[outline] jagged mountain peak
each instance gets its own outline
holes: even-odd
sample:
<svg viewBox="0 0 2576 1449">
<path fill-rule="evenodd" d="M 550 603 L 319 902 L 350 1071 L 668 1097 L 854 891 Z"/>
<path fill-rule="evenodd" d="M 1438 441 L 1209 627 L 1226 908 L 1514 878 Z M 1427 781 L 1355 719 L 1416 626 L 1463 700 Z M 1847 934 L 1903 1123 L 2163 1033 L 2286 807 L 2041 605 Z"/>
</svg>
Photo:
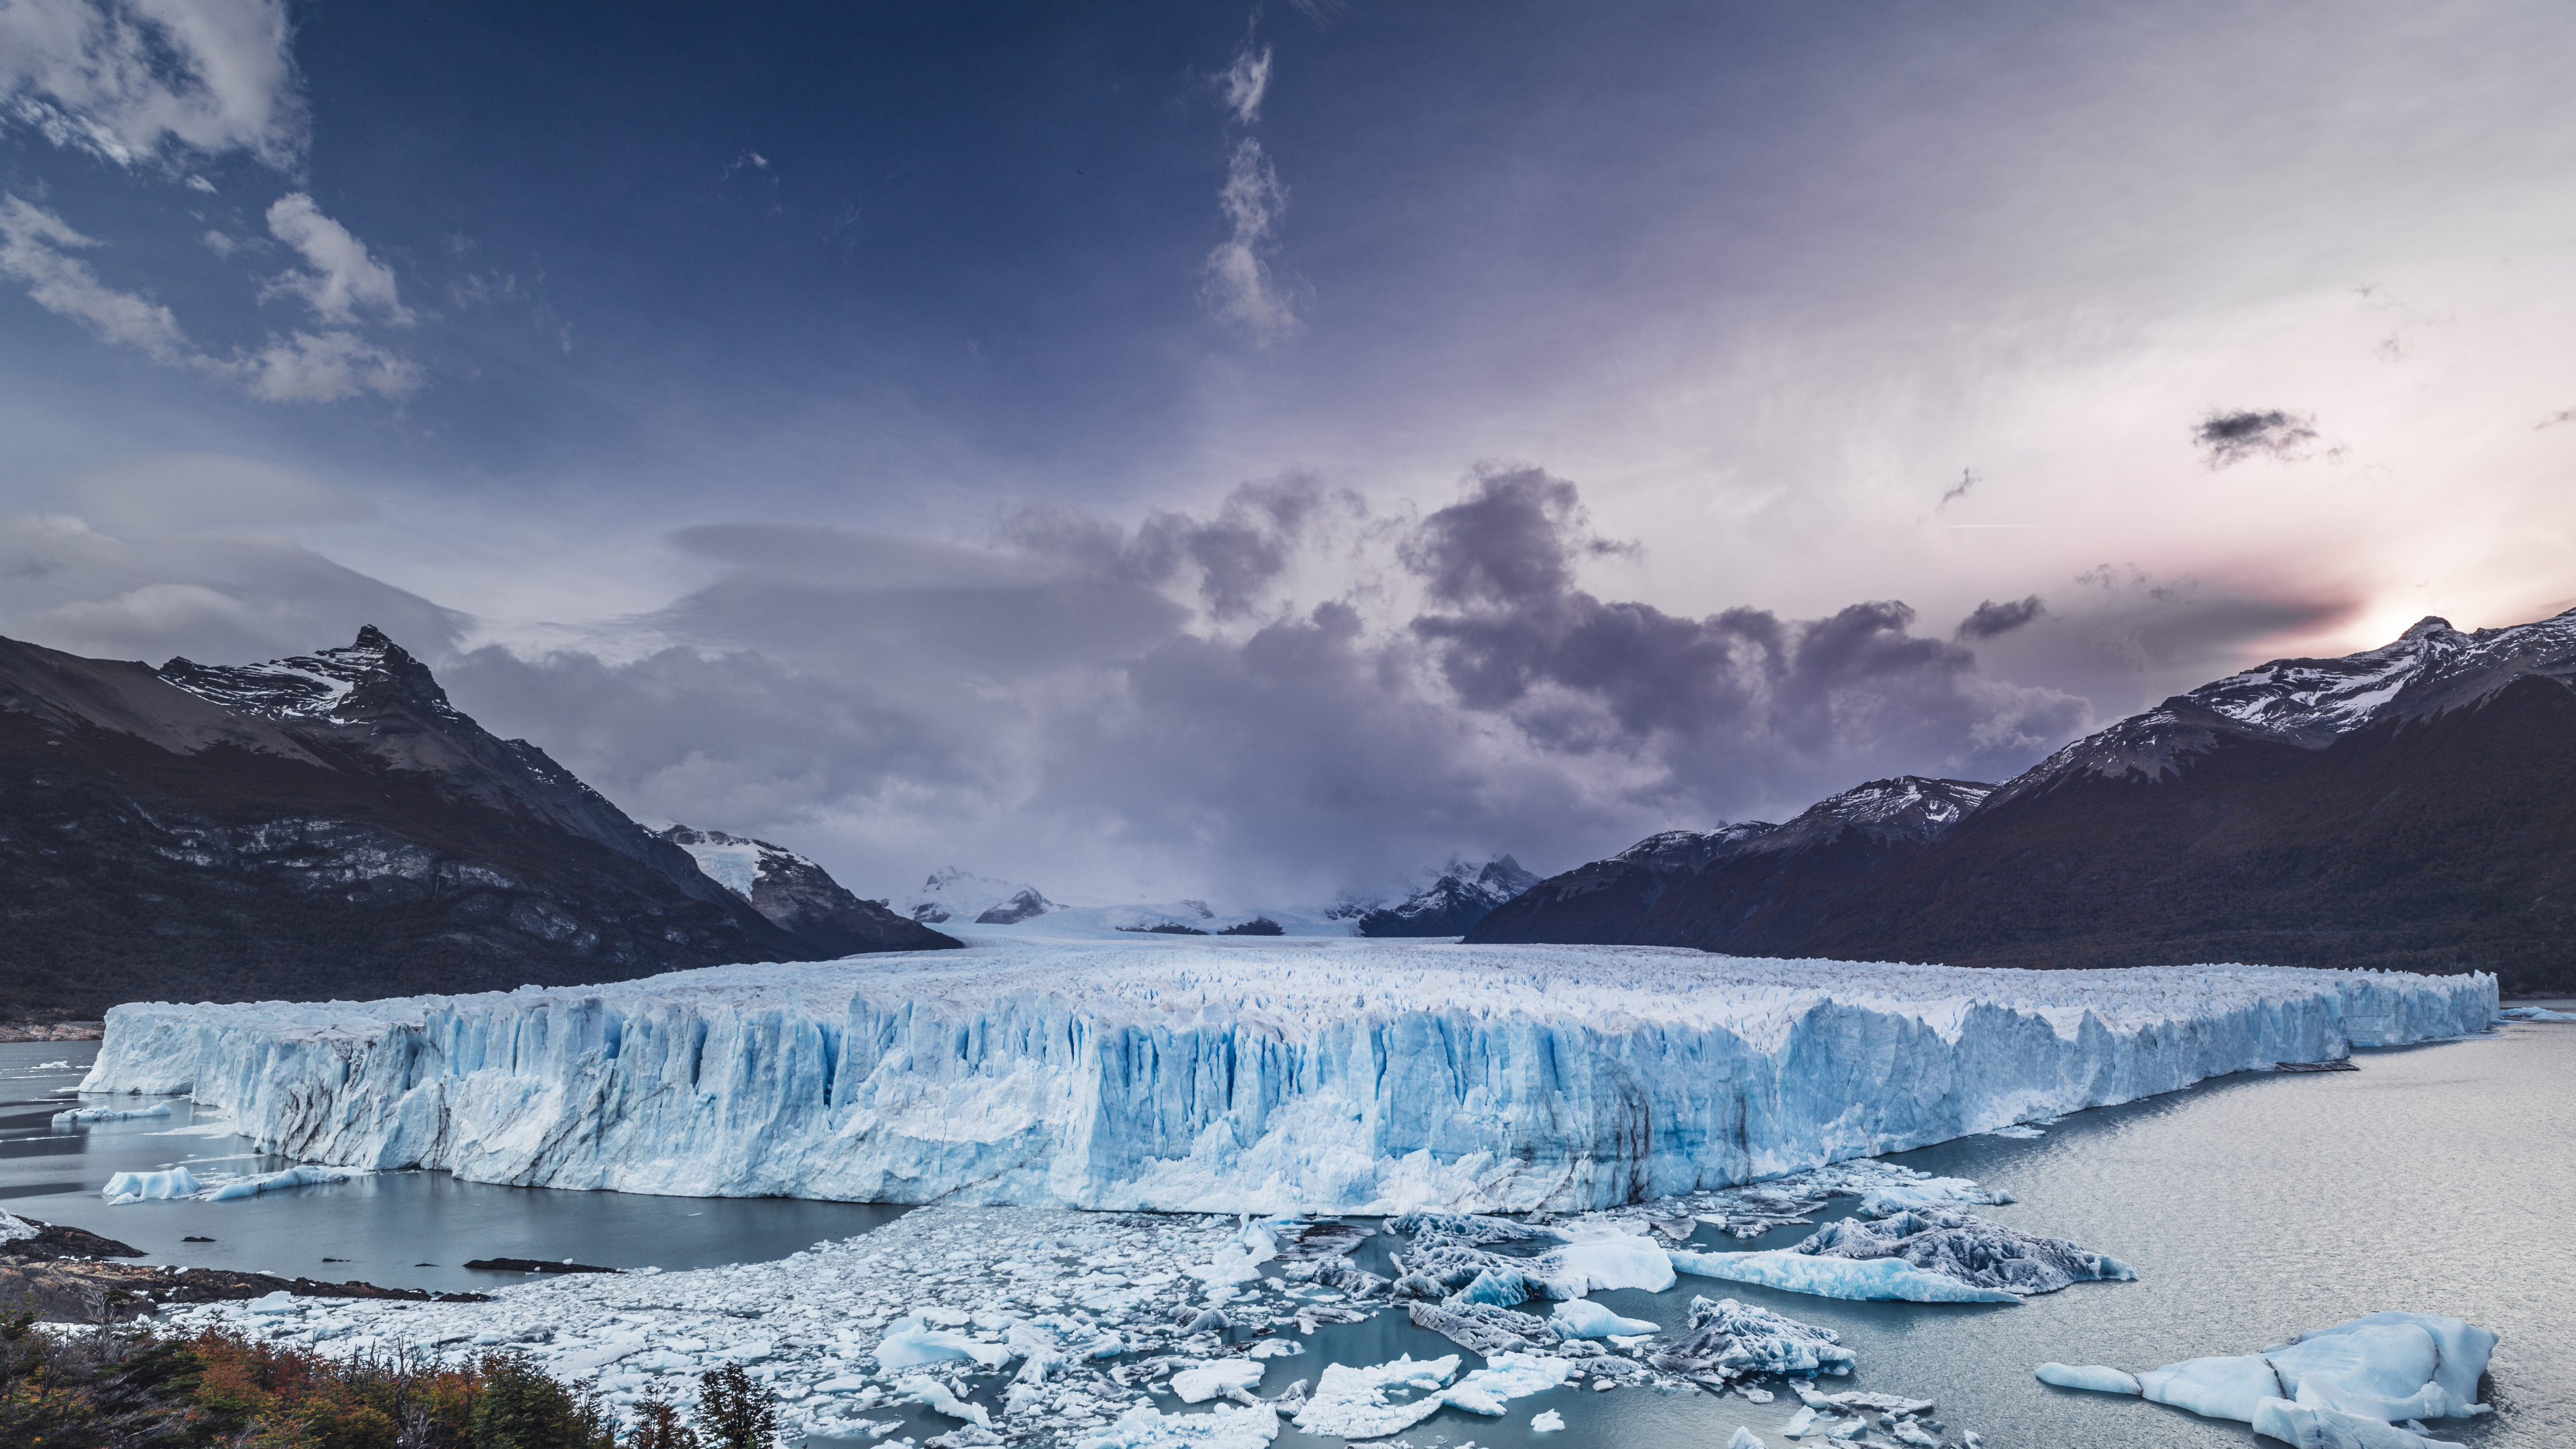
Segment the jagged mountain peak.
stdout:
<svg viewBox="0 0 2576 1449">
<path fill-rule="evenodd" d="M 1370 910 L 1358 917 L 1357 931 L 1364 936 L 1414 936 L 1427 937 L 1463 935 L 1495 908 L 1539 883 L 1539 878 L 1507 854 L 1480 864 L 1454 858 L 1431 884 L 1399 903 Z"/>
<path fill-rule="evenodd" d="M 267 719 L 347 720 L 386 706 L 409 706 L 445 720 L 462 720 L 430 670 L 374 625 L 362 626 L 351 645 L 256 664 L 206 665 L 176 656 L 155 672 L 165 681 L 225 708 Z"/>
<path fill-rule="evenodd" d="M 1032 885 L 988 879 L 951 865 L 929 873 L 922 888 L 897 907 L 916 922 L 936 926 L 954 921 L 985 925 L 1013 925 L 1061 909 Z"/>
<path fill-rule="evenodd" d="M 706 876 L 745 901 L 769 921 L 803 940 L 830 950 L 849 954 L 897 949 L 919 949 L 962 944 L 876 902 L 856 897 L 812 859 L 768 841 L 674 823 L 654 834 L 689 853 Z"/>
</svg>

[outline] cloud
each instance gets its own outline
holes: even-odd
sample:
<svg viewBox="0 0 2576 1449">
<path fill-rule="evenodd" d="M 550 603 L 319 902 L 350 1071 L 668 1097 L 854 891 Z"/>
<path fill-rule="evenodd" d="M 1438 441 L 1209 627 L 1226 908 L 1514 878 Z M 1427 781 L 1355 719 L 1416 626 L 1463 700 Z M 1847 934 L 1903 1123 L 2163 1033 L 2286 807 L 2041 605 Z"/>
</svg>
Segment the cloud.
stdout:
<svg viewBox="0 0 2576 1449">
<path fill-rule="evenodd" d="M 1974 486 L 1983 480 L 1973 469 L 1963 468 L 1958 482 L 1945 491 L 1936 506 L 1936 510 L 1968 494 Z"/>
<path fill-rule="evenodd" d="M 308 139 L 308 120 L 291 53 L 291 22 L 284 0 L 14 0 L 0 9 L 0 114 L 32 127 L 57 146 L 84 151 L 122 166 L 169 158 L 179 150 L 212 156 L 239 151 L 281 171 L 299 165 Z"/>
<path fill-rule="evenodd" d="M 2213 411 L 2193 430 L 2193 440 L 2203 451 L 2208 466 L 2215 471 L 2261 454 L 2282 460 L 2292 459 L 2317 438 L 2312 417 L 2297 416 L 2277 409 L 2265 411 Z"/>
<path fill-rule="evenodd" d="M 2576 409 L 2562 409 L 2548 415 L 2535 425 L 2535 430 L 2544 429 L 2561 423 L 2576 422 Z"/>
<path fill-rule="evenodd" d="M 1065 560 L 1095 573 L 1159 587 L 1186 578 L 1194 582 L 1198 598 L 1215 620 L 1232 620 L 1251 613 L 1267 588 L 1289 572 L 1326 517 L 1354 521 L 1367 518 L 1367 506 L 1349 490 L 1329 491 L 1312 478 L 1293 475 L 1239 486 L 1222 501 L 1214 517 L 1202 520 L 1174 510 L 1150 513 L 1132 536 L 1078 513 L 1058 508 L 1026 508 L 1003 522 L 1003 539 L 1038 556 Z"/>
<path fill-rule="evenodd" d="M 1240 125 L 1256 124 L 1271 76 L 1272 48 L 1265 45 L 1256 51 L 1248 43 L 1236 55 L 1230 67 L 1220 79 L 1226 102 Z"/>
<path fill-rule="evenodd" d="M 2017 601 L 2006 602 L 1982 601 L 1958 626 L 1957 637 L 1983 640 L 1995 638 L 2022 627 L 2046 612 L 2040 596 L 2032 595 Z"/>
<path fill-rule="evenodd" d="M 370 393 L 393 401 L 405 397 L 426 383 L 426 372 L 415 363 L 344 330 L 308 333 L 299 330 L 254 352 L 239 353 L 229 359 L 206 362 L 208 370 L 237 379 L 252 396 L 269 401 L 335 401 Z"/>
<path fill-rule="evenodd" d="M 265 216 L 271 234 L 303 255 L 310 269 L 288 272 L 272 281 L 262 296 L 283 294 L 302 298 L 324 322 L 350 324 L 361 307 L 396 325 L 411 325 L 414 316 L 399 301 L 394 273 L 371 254 L 344 226 L 321 213 L 309 195 L 299 192 L 287 194 L 271 206 Z"/>
<path fill-rule="evenodd" d="M 0 195 L 0 275 L 27 284 L 29 297 L 48 310 L 83 324 L 105 341 L 135 347 L 158 364 L 188 367 L 236 382 L 254 397 L 272 401 L 332 401 L 369 393 L 394 400 L 408 395 L 426 382 L 426 373 L 416 364 L 344 330 L 293 333 L 257 349 L 222 358 L 200 350 L 187 338 L 169 307 L 104 284 L 87 263 L 66 250 L 99 246 L 55 215 L 11 195 Z"/>
<path fill-rule="evenodd" d="M 209 453 L 166 453 L 125 460 L 68 476 L 60 485 L 67 506 L 80 517 L 118 532 L 187 532 L 293 524 L 352 522 L 374 516 L 366 502 L 321 478 L 257 459 Z"/>
<path fill-rule="evenodd" d="M 1221 211 L 1229 227 L 1229 236 L 1211 251 L 1205 263 L 1204 302 L 1220 320 L 1242 329 L 1264 347 L 1293 331 L 1298 321 L 1295 300 L 1274 274 L 1269 261 L 1279 217 L 1285 209 L 1287 193 L 1256 139 L 1247 137 L 1237 141 L 1229 162 L 1228 178 L 1219 195 Z"/>
<path fill-rule="evenodd" d="M 27 285 L 29 297 L 48 310 L 83 324 L 105 341 L 136 347 L 159 363 L 174 364 L 192 360 L 193 351 L 169 308 L 133 293 L 119 291 L 104 284 L 86 262 L 66 254 L 68 250 L 96 247 L 99 243 L 75 231 L 58 217 L 13 195 L 0 195 L 0 274 Z"/>
</svg>

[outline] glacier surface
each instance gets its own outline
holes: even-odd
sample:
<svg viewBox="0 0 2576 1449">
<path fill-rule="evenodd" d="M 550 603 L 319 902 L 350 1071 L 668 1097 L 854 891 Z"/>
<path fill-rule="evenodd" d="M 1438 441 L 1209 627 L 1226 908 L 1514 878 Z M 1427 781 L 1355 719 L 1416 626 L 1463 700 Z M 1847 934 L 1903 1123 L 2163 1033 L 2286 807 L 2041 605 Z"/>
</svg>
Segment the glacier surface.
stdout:
<svg viewBox="0 0 2576 1449">
<path fill-rule="evenodd" d="M 265 1151 L 351 1168 L 440 1168 L 474 1181 L 637 1192 L 1235 1212 L 1579 1209 L 1716 1188 L 2173 1090 L 2215 1075 L 2481 1031 L 2497 1016 L 2495 978 L 2222 966 L 2059 972 L 1739 959 L 1661 948 L 1483 947 L 1358 939 L 1136 937 L 1087 942 L 992 930 L 959 952 L 709 968 L 612 985 L 346 1003 L 117 1006 L 84 1093 L 185 1095 L 224 1112 Z"/>
</svg>

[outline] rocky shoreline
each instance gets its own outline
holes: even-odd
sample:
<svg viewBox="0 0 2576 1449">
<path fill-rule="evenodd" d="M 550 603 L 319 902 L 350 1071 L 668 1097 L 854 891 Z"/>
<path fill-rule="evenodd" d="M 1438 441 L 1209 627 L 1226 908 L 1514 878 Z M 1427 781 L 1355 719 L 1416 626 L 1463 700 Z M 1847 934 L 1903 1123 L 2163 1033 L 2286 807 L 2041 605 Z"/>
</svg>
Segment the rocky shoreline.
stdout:
<svg viewBox="0 0 2576 1449">
<path fill-rule="evenodd" d="M 142 1250 L 88 1231 L 0 1213 L 0 1314 L 33 1311 L 41 1320 L 76 1322 L 124 1321 L 157 1315 L 163 1306 L 258 1299 L 281 1292 L 295 1297 L 457 1303 L 488 1302 L 489 1295 L 386 1288 L 358 1281 L 338 1283 L 219 1269 L 138 1264 L 111 1260 L 144 1257 Z"/>
</svg>

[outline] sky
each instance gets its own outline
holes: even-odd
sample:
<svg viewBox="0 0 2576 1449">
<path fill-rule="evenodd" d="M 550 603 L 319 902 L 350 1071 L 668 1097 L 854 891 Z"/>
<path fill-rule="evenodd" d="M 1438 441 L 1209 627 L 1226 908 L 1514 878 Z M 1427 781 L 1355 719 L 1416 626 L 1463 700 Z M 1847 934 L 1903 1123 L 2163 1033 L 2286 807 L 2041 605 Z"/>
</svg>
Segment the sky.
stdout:
<svg viewBox="0 0 2576 1449">
<path fill-rule="evenodd" d="M 0 0 L 0 633 L 98 657 L 231 662 L 299 653 L 384 627 L 489 728 L 535 741 L 636 815 L 774 839 L 880 896 L 951 864 L 1074 899 L 1292 904 L 1387 891 L 1454 856 L 1562 870 L 1660 830 L 1785 816 L 1859 781 L 1903 773 L 2001 781 L 2088 730 L 2262 659 L 2374 647 L 2426 614 L 2500 627 L 2576 606 L 2576 43 L 2550 3 L 1412 3 L 663 7 L 181 0 Z"/>
</svg>

